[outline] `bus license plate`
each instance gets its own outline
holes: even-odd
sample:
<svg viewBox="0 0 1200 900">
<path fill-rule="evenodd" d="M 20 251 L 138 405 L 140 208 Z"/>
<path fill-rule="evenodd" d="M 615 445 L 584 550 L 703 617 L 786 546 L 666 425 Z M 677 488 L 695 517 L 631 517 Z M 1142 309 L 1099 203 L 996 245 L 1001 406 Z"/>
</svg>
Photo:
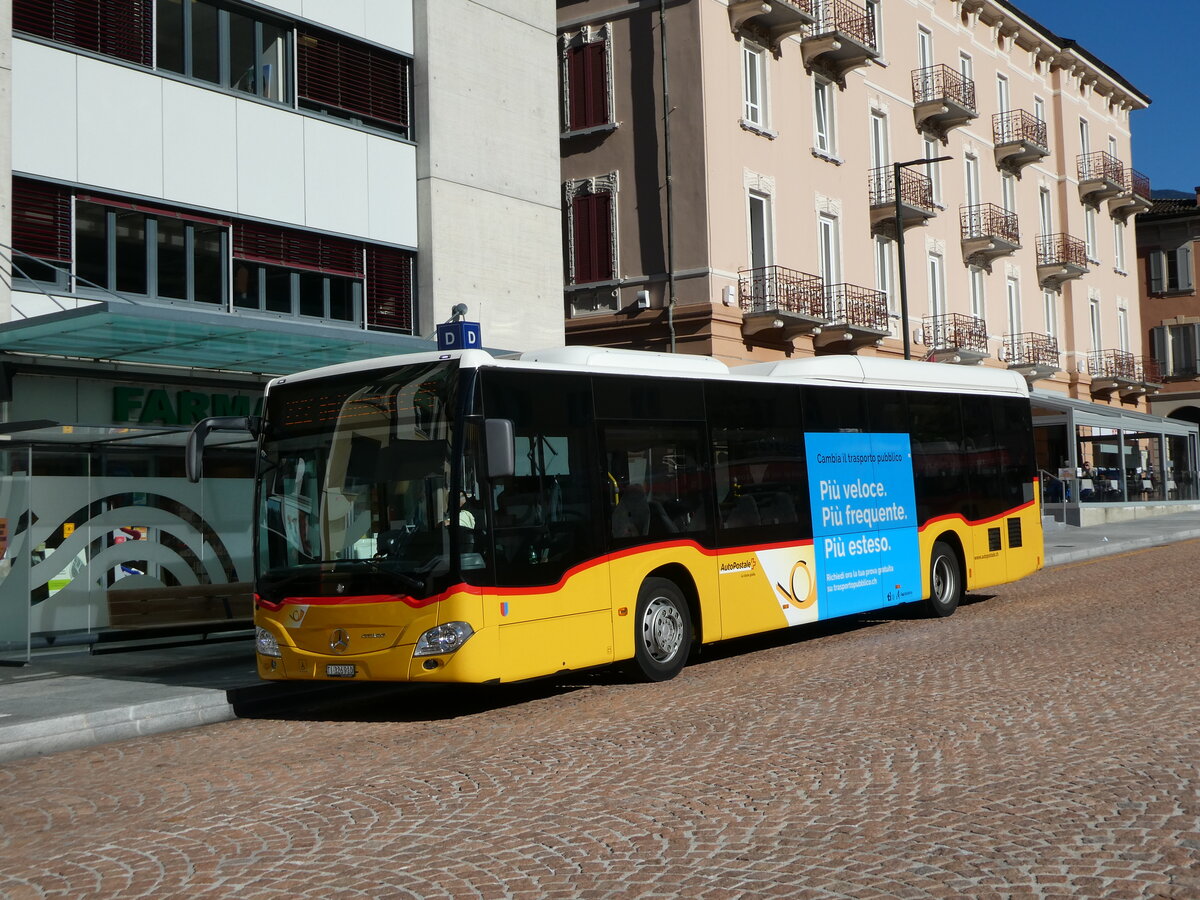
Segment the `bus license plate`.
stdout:
<svg viewBox="0 0 1200 900">
<path fill-rule="evenodd" d="M 357 667 L 353 664 L 328 664 L 326 667 L 326 673 L 327 677 L 336 677 L 351 678 L 355 677 Z"/>
</svg>

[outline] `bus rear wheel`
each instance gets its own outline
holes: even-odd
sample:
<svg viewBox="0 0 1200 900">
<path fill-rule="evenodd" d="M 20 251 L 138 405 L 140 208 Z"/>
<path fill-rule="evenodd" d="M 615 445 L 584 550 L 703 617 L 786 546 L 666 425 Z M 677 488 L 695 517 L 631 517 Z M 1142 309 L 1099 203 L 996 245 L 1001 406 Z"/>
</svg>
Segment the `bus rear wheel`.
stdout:
<svg viewBox="0 0 1200 900">
<path fill-rule="evenodd" d="M 945 542 L 937 541 L 932 548 L 930 568 L 930 595 L 925 602 L 925 610 L 932 617 L 942 618 L 952 615 L 959 604 L 962 595 L 963 583 L 960 563 L 954 550 Z"/>
<path fill-rule="evenodd" d="M 663 681 L 673 678 L 683 667 L 690 651 L 692 639 L 692 627 L 689 609 L 681 591 L 672 581 L 661 578 L 646 578 L 639 591 L 634 625 L 635 652 L 633 674 L 651 682 Z"/>
</svg>

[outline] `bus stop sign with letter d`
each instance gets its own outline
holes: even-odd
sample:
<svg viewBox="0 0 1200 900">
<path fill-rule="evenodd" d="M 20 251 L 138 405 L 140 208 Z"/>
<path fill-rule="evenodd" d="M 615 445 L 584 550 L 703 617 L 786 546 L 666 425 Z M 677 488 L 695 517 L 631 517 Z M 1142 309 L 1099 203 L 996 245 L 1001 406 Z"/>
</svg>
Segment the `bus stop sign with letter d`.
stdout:
<svg viewBox="0 0 1200 900">
<path fill-rule="evenodd" d="M 475 322 L 457 321 L 437 326 L 437 348 L 442 351 L 451 350 L 481 349 L 482 345 L 480 324 Z"/>
</svg>

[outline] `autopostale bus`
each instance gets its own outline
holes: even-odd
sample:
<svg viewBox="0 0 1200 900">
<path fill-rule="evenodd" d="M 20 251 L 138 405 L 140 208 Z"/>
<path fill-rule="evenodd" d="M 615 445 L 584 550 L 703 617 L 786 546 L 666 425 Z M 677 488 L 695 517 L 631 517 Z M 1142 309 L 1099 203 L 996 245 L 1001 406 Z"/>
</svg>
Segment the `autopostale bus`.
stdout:
<svg viewBox="0 0 1200 900">
<path fill-rule="evenodd" d="M 619 663 L 650 681 L 671 678 L 702 644 L 903 604 L 919 604 L 936 618 L 953 614 L 963 592 L 1017 579 L 1042 567 L 1043 544 L 1026 383 L 1012 372 L 838 356 L 728 368 L 715 359 L 586 348 L 561 348 L 502 359 L 481 351 L 412 355 L 338 366 L 276 379 L 268 385 L 263 418 L 246 422 L 258 435 L 255 622 L 258 671 L 266 679 L 344 679 L 484 683 L 507 682 Z M 223 421 L 203 423 L 189 455 L 197 466 L 207 428 L 232 426 Z"/>
</svg>

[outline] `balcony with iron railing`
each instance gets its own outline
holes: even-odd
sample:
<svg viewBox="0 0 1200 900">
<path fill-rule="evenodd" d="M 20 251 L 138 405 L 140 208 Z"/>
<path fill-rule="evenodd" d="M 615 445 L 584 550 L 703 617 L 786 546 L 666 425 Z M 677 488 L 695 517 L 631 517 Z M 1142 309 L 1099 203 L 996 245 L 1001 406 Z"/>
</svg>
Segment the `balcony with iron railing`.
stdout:
<svg viewBox="0 0 1200 900">
<path fill-rule="evenodd" d="M 952 313 L 925 317 L 922 322 L 922 342 L 926 348 L 926 358 L 930 361 L 973 365 L 989 355 L 986 322 L 981 318 L 971 315 Z"/>
<path fill-rule="evenodd" d="M 901 225 L 905 229 L 922 223 L 936 215 L 937 207 L 934 200 L 932 179 L 926 173 L 908 168 L 900 168 L 899 210 L 897 210 L 896 197 L 895 171 L 892 165 L 873 168 L 869 174 L 870 221 L 873 229 L 879 232 L 895 234 L 898 211 Z"/>
<path fill-rule="evenodd" d="M 987 203 L 960 207 L 960 226 L 963 257 L 967 263 L 988 267 L 995 258 L 1011 255 L 1021 248 L 1017 214 L 995 204 Z"/>
<path fill-rule="evenodd" d="M 944 139 L 949 131 L 978 117 L 974 81 L 952 67 L 942 64 L 912 70 L 912 87 L 916 125 L 920 129 Z"/>
<path fill-rule="evenodd" d="M 810 0 L 813 22 L 805 28 L 801 44 L 801 51 L 806 68 L 819 71 L 844 85 L 846 74 L 852 70 L 869 64 L 878 57 L 875 14 L 873 8 L 861 6 L 848 0 Z"/>
<path fill-rule="evenodd" d="M 1123 394 L 1135 389 L 1138 384 L 1136 361 L 1132 353 L 1117 349 L 1093 351 L 1088 358 L 1088 372 L 1091 377 L 1091 393 L 1095 396 L 1107 395 L 1116 390 Z"/>
<path fill-rule="evenodd" d="M 1047 126 L 1043 120 L 1022 109 L 993 114 L 993 132 L 994 152 L 997 166 L 1018 175 L 1025 166 L 1048 157 L 1050 153 Z"/>
<path fill-rule="evenodd" d="M 1081 277 L 1089 271 L 1085 241 L 1063 233 L 1049 235 L 1039 235 L 1037 241 L 1037 262 L 1039 283 L 1045 287 L 1057 289 L 1063 282 Z"/>
<path fill-rule="evenodd" d="M 1146 389 L 1146 393 L 1155 394 L 1162 388 L 1164 383 L 1161 366 L 1157 359 L 1143 356 L 1135 358 L 1135 375 L 1139 384 Z"/>
<path fill-rule="evenodd" d="M 1127 219 L 1132 216 L 1150 209 L 1153 205 L 1151 197 L 1151 183 L 1149 177 L 1140 171 L 1128 167 L 1127 172 L 1128 190 L 1121 194 L 1109 200 L 1109 207 L 1110 213 L 1123 219 Z"/>
<path fill-rule="evenodd" d="M 813 7 L 819 0 L 772 0 L 768 3 L 761 0 L 733 0 L 729 4 L 729 13 L 731 28 L 735 34 L 744 32 L 764 43 L 772 50 L 776 50 L 784 39 L 802 32 L 815 21 Z"/>
<path fill-rule="evenodd" d="M 742 332 L 745 336 L 774 341 L 791 339 L 800 334 L 816 334 L 827 321 L 824 285 L 820 277 L 780 266 L 768 266 L 739 271 L 739 298 L 743 316 Z"/>
<path fill-rule="evenodd" d="M 1077 160 L 1077 169 L 1080 197 L 1083 202 L 1093 204 L 1116 197 L 1131 190 L 1125 166 L 1118 158 L 1104 151 L 1097 151 L 1080 155 Z"/>
<path fill-rule="evenodd" d="M 1033 332 L 1004 334 L 1001 352 L 1001 360 L 1007 364 L 1008 368 L 1019 372 L 1030 382 L 1053 375 L 1061 370 L 1060 354 L 1057 339 L 1049 335 Z"/>
<path fill-rule="evenodd" d="M 853 349 L 868 344 L 878 344 L 889 334 L 887 299 L 886 294 L 880 291 L 848 283 L 825 285 L 826 311 L 828 323 L 814 339 L 814 346 L 827 349 Z"/>
</svg>

